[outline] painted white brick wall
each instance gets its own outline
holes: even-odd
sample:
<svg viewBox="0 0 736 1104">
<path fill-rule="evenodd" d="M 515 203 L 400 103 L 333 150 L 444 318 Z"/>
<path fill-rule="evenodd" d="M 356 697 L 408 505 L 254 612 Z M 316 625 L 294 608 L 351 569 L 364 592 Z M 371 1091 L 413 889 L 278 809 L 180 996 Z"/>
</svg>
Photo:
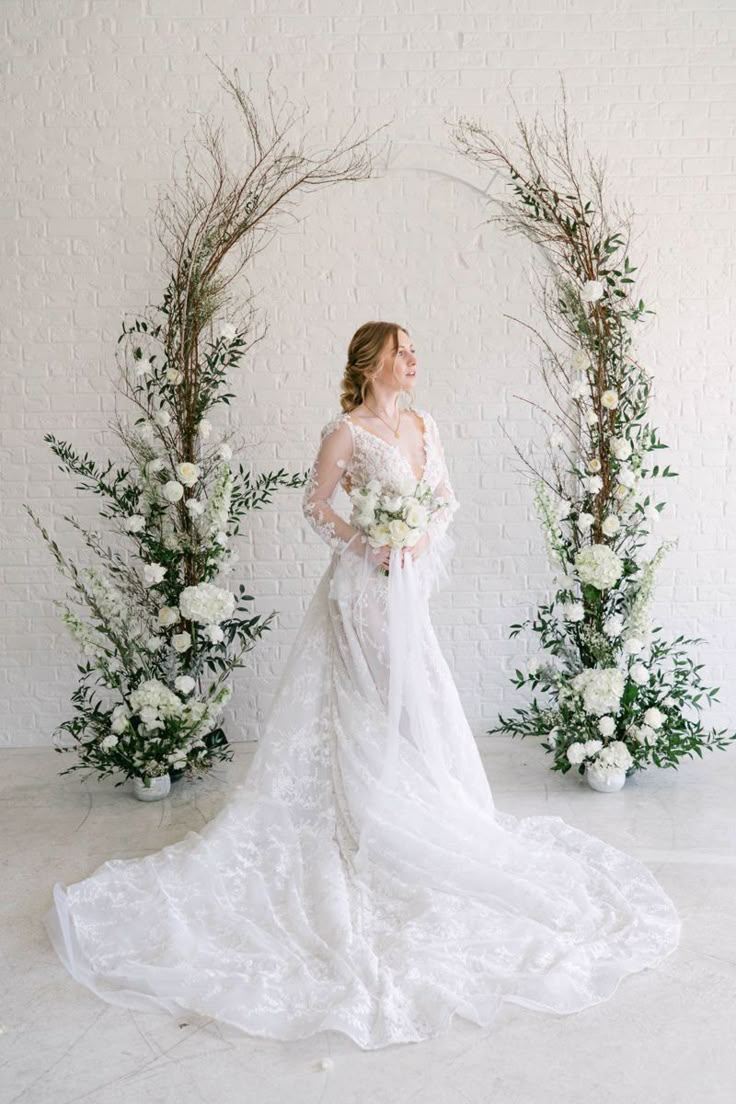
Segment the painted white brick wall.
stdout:
<svg viewBox="0 0 736 1104">
<path fill-rule="evenodd" d="M 413 1 L 357 0 L 5 0 L 2 6 L 5 104 L 2 215 L 4 254 L 2 409 L 2 544 L 3 626 L 1 744 L 47 745 L 56 724 L 69 715 L 77 658 L 50 603 L 65 587 L 21 503 L 30 503 L 66 550 L 79 547 L 63 513 L 94 523 L 97 501 L 76 491 L 42 439 L 47 430 L 104 460 L 115 440 L 108 427 L 114 408 L 115 344 L 122 320 L 158 298 L 164 281 L 152 224 L 157 191 L 168 182 L 198 110 L 226 120 L 230 148 L 238 150 L 236 113 L 206 55 L 233 71 L 258 95 L 270 64 L 275 86 L 309 109 L 311 141 L 338 138 L 357 115 L 358 129 L 390 122 L 391 150 L 373 180 L 308 196 L 249 274 L 270 328 L 233 384 L 239 398 L 232 411 L 257 470 L 307 468 L 321 426 L 336 410 L 346 343 L 356 327 L 369 318 L 393 318 L 409 328 L 419 353 L 418 405 L 428 405 L 440 424 L 458 497 L 456 573 L 452 585 L 434 599 L 435 625 L 477 735 L 520 701 L 507 676 L 532 643 L 507 640 L 508 627 L 549 595 L 550 577 L 528 487 L 498 422 L 527 450 L 542 434 L 522 396 L 539 398 L 534 351 L 523 328 L 505 316 L 535 321 L 527 277 L 534 258 L 529 246 L 484 223 L 486 177 L 452 150 L 445 121 L 465 113 L 513 137 L 512 92 L 525 116 L 549 115 L 563 74 L 583 140 L 594 154 L 608 156 L 611 194 L 633 207 L 641 293 L 658 314 L 641 332 L 637 351 L 657 380 L 652 412 L 680 478 L 660 485 L 669 503 L 658 531 L 681 540 L 661 571 L 655 612 L 668 633 L 706 637 L 696 653 L 708 681 L 723 688 L 708 723 L 730 725 L 736 708 L 733 558 L 736 499 L 727 464 L 734 441 L 734 251 L 736 247 L 736 10 L 719 0 L 618 0 Z M 231 739 L 253 739 L 329 552 L 300 517 L 298 491 L 290 491 L 244 525 L 241 573 L 262 613 L 278 609 L 277 625 L 253 654 L 252 668 L 240 672 L 227 726 Z"/>
</svg>

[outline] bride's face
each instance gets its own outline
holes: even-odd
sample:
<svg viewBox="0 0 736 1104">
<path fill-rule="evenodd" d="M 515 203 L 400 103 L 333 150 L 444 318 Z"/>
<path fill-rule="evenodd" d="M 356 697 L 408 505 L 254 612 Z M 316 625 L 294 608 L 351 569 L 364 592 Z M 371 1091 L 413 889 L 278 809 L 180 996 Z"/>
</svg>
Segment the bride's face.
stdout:
<svg viewBox="0 0 736 1104">
<path fill-rule="evenodd" d="M 413 344 L 408 334 L 402 330 L 398 330 L 398 349 L 394 353 L 393 340 L 390 336 L 386 342 L 382 356 L 382 368 L 375 381 L 388 387 L 403 390 L 412 391 L 415 385 L 417 360 Z"/>
</svg>

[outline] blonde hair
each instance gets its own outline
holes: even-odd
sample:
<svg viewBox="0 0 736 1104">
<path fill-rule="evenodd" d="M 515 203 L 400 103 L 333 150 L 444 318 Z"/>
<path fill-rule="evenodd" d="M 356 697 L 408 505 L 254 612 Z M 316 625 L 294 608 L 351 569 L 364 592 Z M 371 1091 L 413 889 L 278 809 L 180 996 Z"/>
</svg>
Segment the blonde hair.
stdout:
<svg viewBox="0 0 736 1104">
<path fill-rule="evenodd" d="M 393 322 L 371 321 L 364 324 L 356 330 L 349 344 L 347 361 L 341 383 L 340 401 L 342 410 L 348 412 L 363 403 L 371 382 L 381 372 L 380 356 L 388 337 L 392 338 L 394 355 L 399 349 L 398 331 L 408 332 L 405 326 Z"/>
</svg>

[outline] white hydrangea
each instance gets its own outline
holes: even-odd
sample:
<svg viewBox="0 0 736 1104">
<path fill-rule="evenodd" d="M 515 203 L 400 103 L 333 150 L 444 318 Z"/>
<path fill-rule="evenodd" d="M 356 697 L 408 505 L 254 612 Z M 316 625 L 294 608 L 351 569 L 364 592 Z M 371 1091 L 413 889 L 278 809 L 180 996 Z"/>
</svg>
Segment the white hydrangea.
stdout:
<svg viewBox="0 0 736 1104">
<path fill-rule="evenodd" d="M 183 589 L 179 598 L 179 608 L 183 617 L 187 620 L 191 620 L 205 624 L 216 624 L 232 616 L 235 606 L 235 598 L 231 592 L 208 583 L 201 583 L 195 586 L 190 586 Z"/>
<path fill-rule="evenodd" d="M 622 561 L 607 545 L 599 544 L 592 544 L 580 550 L 575 557 L 574 563 L 578 576 L 583 583 L 591 585 L 600 590 L 608 589 L 616 583 L 622 575 L 623 569 Z"/>
<path fill-rule="evenodd" d="M 162 727 L 162 719 L 171 716 L 175 717 L 180 715 L 182 710 L 182 701 L 166 685 L 156 678 L 146 680 L 128 696 L 132 714 L 137 714 L 148 727 Z"/>
<path fill-rule="evenodd" d="M 596 760 L 597 765 L 604 769 L 619 770 L 621 769 L 626 770 L 634 763 L 630 752 L 625 743 L 621 741 L 614 741 L 609 744 L 601 748 Z"/>
<path fill-rule="evenodd" d="M 599 715 L 618 712 L 625 682 L 623 673 L 616 667 L 607 668 L 586 668 L 573 677 L 570 684 L 573 690 L 582 695 L 584 708 L 587 712 Z"/>
</svg>

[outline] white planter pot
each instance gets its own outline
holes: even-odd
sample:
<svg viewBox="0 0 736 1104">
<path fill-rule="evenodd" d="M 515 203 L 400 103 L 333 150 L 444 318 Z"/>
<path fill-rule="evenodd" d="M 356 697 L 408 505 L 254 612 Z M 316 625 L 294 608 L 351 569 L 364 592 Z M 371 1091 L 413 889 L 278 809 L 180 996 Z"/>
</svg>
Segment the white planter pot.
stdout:
<svg viewBox="0 0 736 1104">
<path fill-rule="evenodd" d="M 170 791 L 170 778 L 168 773 L 156 777 L 150 778 L 148 787 L 145 785 L 143 780 L 139 778 L 133 778 L 133 787 L 136 798 L 143 801 L 154 801 L 159 800 L 167 796 Z"/>
<path fill-rule="evenodd" d="M 586 764 L 585 775 L 590 787 L 599 792 L 615 792 L 623 788 L 627 777 L 625 768 L 615 769 L 616 770 L 601 768 L 594 764 Z"/>
</svg>

